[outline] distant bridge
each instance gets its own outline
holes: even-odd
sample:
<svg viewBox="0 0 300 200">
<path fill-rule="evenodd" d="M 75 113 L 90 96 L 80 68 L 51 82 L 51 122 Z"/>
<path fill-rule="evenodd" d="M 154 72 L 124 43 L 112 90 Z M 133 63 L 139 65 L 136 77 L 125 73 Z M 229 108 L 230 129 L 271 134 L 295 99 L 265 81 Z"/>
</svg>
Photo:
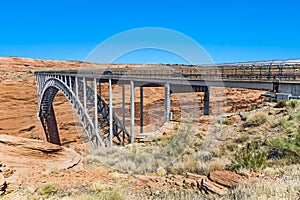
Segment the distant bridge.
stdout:
<svg viewBox="0 0 300 200">
<path fill-rule="evenodd" d="M 209 66 L 181 66 L 144 68 L 123 69 L 94 69 L 88 70 L 48 71 L 35 72 L 38 94 L 38 111 L 40 119 L 48 141 L 52 143 L 60 145 L 60 141 L 53 105 L 54 98 L 59 90 L 64 94 L 71 104 L 76 112 L 89 139 L 94 148 L 110 146 L 114 144 L 122 145 L 133 142 L 135 137 L 134 126 L 134 105 L 135 97 L 134 92 L 135 88 L 140 88 L 140 123 L 141 133 L 143 130 L 143 87 L 164 87 L 164 116 L 166 122 L 170 120 L 170 93 L 197 92 L 204 92 L 204 115 L 209 115 L 210 86 L 221 87 L 243 88 L 261 90 L 267 90 L 280 93 L 288 93 L 294 95 L 300 95 L 300 62 L 266 62 L 262 63 L 250 63 Z M 113 111 L 113 106 L 112 89 L 115 84 L 122 84 L 122 119 L 118 118 Z M 126 130 L 125 123 L 125 85 L 130 85 L 130 131 Z M 109 85 L 109 103 L 102 98 L 102 88 L 104 82 Z"/>
</svg>

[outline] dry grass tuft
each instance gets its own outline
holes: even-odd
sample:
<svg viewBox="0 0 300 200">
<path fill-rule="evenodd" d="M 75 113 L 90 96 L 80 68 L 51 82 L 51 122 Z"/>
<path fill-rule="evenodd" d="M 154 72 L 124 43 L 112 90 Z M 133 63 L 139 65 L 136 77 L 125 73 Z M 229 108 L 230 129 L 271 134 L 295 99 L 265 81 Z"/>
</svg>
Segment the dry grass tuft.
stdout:
<svg viewBox="0 0 300 200">
<path fill-rule="evenodd" d="M 263 200 L 275 199 L 298 200 L 300 195 L 300 181 L 295 179 L 287 180 L 282 180 L 284 179 L 272 181 L 274 180 L 272 180 L 251 179 L 239 184 L 232 192 L 233 193 L 224 198 L 231 199 L 256 200 L 258 199 Z"/>
<path fill-rule="evenodd" d="M 246 121 L 243 123 L 243 127 L 256 127 L 261 125 L 268 121 L 268 115 L 264 112 L 257 112 L 255 113 L 254 113 L 248 117 Z"/>
</svg>

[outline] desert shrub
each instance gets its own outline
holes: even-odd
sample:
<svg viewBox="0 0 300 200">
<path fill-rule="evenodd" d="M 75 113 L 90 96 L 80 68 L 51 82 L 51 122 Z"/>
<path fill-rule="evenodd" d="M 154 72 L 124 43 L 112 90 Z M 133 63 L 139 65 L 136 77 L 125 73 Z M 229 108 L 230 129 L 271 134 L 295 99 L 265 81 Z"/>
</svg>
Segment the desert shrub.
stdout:
<svg viewBox="0 0 300 200">
<path fill-rule="evenodd" d="M 193 136 L 193 133 L 192 135 L 190 129 L 191 127 L 189 126 L 187 126 L 179 130 L 177 134 L 169 139 L 169 140 L 166 147 L 162 149 L 163 156 L 164 155 L 170 157 L 172 157 L 180 155 L 184 152 L 187 147 L 187 145 L 191 143 L 191 140 Z"/>
<path fill-rule="evenodd" d="M 300 158 L 300 137 L 299 118 L 300 120 L 299 112 L 297 112 L 298 105 L 298 101 L 294 100 L 290 102 L 290 106 L 297 110 L 294 112 L 290 111 L 290 115 L 288 119 L 283 119 L 279 120 L 277 126 L 279 129 L 279 134 L 269 142 L 269 146 L 270 150 L 269 154 L 269 158 L 274 159 L 287 159 L 288 162 L 294 163 L 298 163 Z M 296 104 L 297 105 L 292 105 L 292 104 Z"/>
<path fill-rule="evenodd" d="M 91 187 L 91 192 L 95 195 L 96 199 L 111 200 L 124 200 L 126 199 L 124 195 L 126 195 L 125 194 L 121 188 L 117 187 L 111 187 L 102 183 L 98 182 L 94 183 L 93 183 Z"/>
<path fill-rule="evenodd" d="M 243 123 L 243 127 L 252 127 L 259 126 L 265 123 L 268 119 L 268 115 L 266 113 L 262 112 L 258 112 L 256 113 L 255 113 L 248 117 L 246 121 Z"/>
<path fill-rule="evenodd" d="M 278 158 L 278 159 L 282 158 L 286 158 L 292 163 L 298 163 L 300 158 L 300 134 L 299 130 L 294 130 L 294 132 L 293 132 L 288 135 L 284 134 L 284 133 L 277 136 L 277 137 L 270 141 L 270 144 L 271 150 L 269 154 L 269 157 L 274 158 Z"/>
<path fill-rule="evenodd" d="M 56 193 L 57 193 L 57 189 L 55 187 L 53 183 L 47 183 L 41 188 L 39 193 L 42 195 L 52 195 Z"/>
<path fill-rule="evenodd" d="M 273 107 L 278 108 L 282 108 L 286 107 L 287 103 L 287 100 L 283 100 L 279 102 Z"/>
<path fill-rule="evenodd" d="M 233 163 L 231 167 L 232 170 L 237 170 L 242 168 L 246 168 L 255 171 L 266 168 L 267 164 L 267 152 L 264 151 L 260 149 L 260 144 L 257 142 L 250 142 L 245 146 L 243 147 L 234 154 L 234 158 L 232 161 Z"/>
<path fill-rule="evenodd" d="M 299 103 L 300 105 L 299 100 L 293 99 L 294 100 L 290 100 L 288 103 L 288 106 L 293 109 L 297 108 L 298 106 L 299 108 Z"/>
</svg>

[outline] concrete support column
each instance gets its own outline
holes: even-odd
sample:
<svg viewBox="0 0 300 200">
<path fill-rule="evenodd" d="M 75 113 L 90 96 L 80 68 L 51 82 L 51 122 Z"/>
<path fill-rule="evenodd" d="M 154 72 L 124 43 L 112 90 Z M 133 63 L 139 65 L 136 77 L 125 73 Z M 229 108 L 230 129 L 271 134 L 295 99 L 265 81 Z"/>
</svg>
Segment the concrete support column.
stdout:
<svg viewBox="0 0 300 200">
<path fill-rule="evenodd" d="M 144 121 L 143 116 L 143 109 L 144 111 L 143 107 L 143 103 L 144 105 L 143 100 L 143 87 L 140 87 L 140 133 L 143 133 L 143 119 Z"/>
<path fill-rule="evenodd" d="M 209 105 L 210 101 L 209 103 L 210 99 L 210 87 L 207 87 L 207 91 L 205 92 L 204 99 L 204 115 L 209 115 L 210 113 Z"/>
<path fill-rule="evenodd" d="M 133 145 L 134 141 L 134 136 L 135 138 L 134 131 L 134 123 L 135 119 L 133 118 L 135 118 L 134 105 L 134 82 L 132 81 L 130 81 L 130 93 L 131 109 L 130 125 L 131 129 L 131 142 Z"/>
<path fill-rule="evenodd" d="M 110 120 L 109 118 L 110 127 L 109 132 L 110 130 L 110 147 L 112 147 L 113 143 L 113 107 L 112 107 L 113 105 L 112 100 L 113 102 L 112 85 L 112 81 L 113 80 L 109 79 L 109 116 Z"/>
<path fill-rule="evenodd" d="M 165 93 L 164 104 L 165 122 L 166 122 L 170 120 L 170 103 L 171 105 L 170 96 L 170 85 L 171 84 L 167 83 L 165 85 Z"/>
</svg>

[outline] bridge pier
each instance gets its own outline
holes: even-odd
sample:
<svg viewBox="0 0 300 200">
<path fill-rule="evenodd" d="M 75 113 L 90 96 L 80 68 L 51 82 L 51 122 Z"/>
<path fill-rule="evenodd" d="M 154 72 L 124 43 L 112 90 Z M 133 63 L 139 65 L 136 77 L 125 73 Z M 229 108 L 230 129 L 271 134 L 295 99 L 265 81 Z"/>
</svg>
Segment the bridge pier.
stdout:
<svg viewBox="0 0 300 200">
<path fill-rule="evenodd" d="M 122 121 L 124 128 L 126 127 L 126 123 L 124 122 L 126 122 L 125 115 L 126 110 L 125 105 L 125 100 L 126 102 L 125 95 L 125 86 L 123 82 L 122 87 Z M 123 146 L 124 145 L 125 139 L 125 135 L 124 133 L 122 138 L 123 142 Z"/>
<path fill-rule="evenodd" d="M 134 82 L 132 81 L 130 81 L 130 95 L 131 107 L 130 111 L 131 110 L 130 126 L 131 135 L 130 140 L 132 141 L 130 141 L 133 145 L 134 141 L 134 136 L 135 138 L 134 131 L 134 123 L 135 119 L 134 104 L 135 97 L 134 94 Z"/>
<path fill-rule="evenodd" d="M 205 91 L 204 98 L 204 115 L 209 115 L 210 113 L 209 105 L 210 101 L 210 87 L 207 87 L 207 90 Z"/>
<path fill-rule="evenodd" d="M 125 120 L 125 113 L 126 111 L 125 108 L 126 110 L 125 105 L 125 100 L 126 102 L 125 95 L 125 86 L 126 85 L 122 84 L 122 120 L 124 127 L 126 127 Z"/>
<path fill-rule="evenodd" d="M 165 85 L 165 91 L 164 106 L 165 122 L 168 122 L 170 119 L 170 102 L 171 104 L 170 97 L 170 85 L 171 84 L 167 83 Z"/>
<path fill-rule="evenodd" d="M 112 81 L 113 80 L 109 79 L 109 123 L 110 127 L 109 130 L 110 136 L 109 134 L 110 138 L 109 136 L 110 147 L 112 147 L 113 143 L 113 104 L 112 100 L 113 102 L 112 85 Z"/>
<path fill-rule="evenodd" d="M 143 110 L 144 112 L 143 105 L 144 104 L 143 101 L 144 103 L 143 98 L 143 87 L 140 87 L 140 133 L 143 133 L 143 124 L 144 124 L 143 122 L 144 118 L 143 120 L 144 115 Z"/>
<path fill-rule="evenodd" d="M 60 139 L 58 131 L 57 124 L 54 111 L 53 106 L 54 105 L 51 105 L 50 112 L 48 116 L 47 117 L 48 129 L 50 130 L 48 130 L 50 134 L 48 136 L 48 142 L 50 142 L 54 144 L 61 145 L 60 140 Z"/>
</svg>

